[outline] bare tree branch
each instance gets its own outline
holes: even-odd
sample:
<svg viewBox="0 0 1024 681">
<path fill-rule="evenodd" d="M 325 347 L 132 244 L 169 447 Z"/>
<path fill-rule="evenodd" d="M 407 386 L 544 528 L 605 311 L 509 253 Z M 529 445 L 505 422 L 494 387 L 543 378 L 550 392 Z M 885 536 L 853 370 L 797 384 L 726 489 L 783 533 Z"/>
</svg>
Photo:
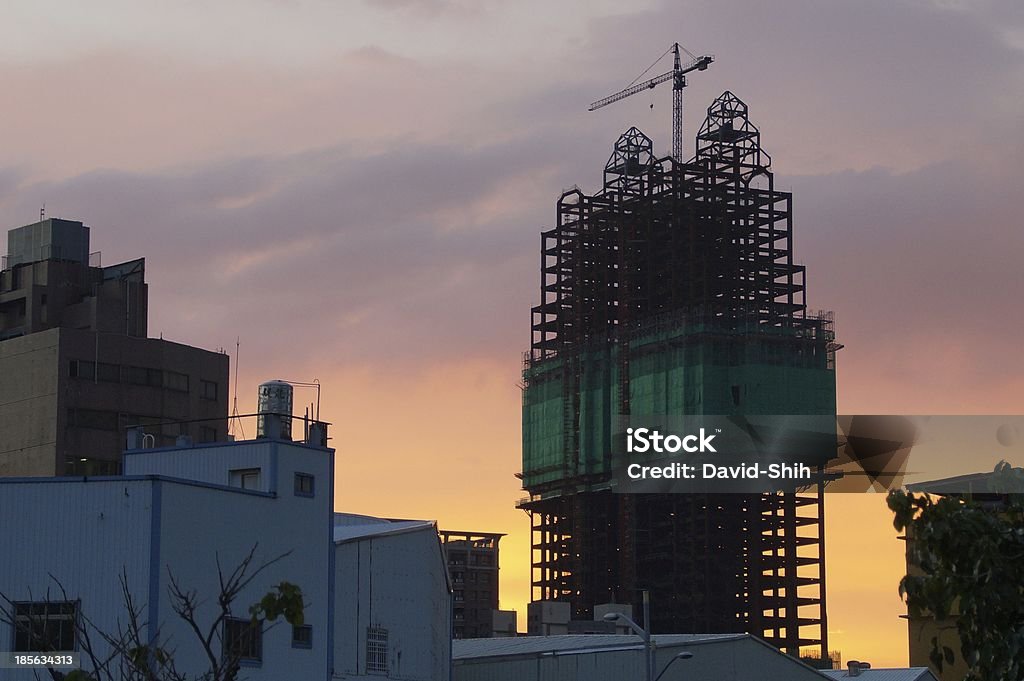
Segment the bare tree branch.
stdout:
<svg viewBox="0 0 1024 681">
<path fill-rule="evenodd" d="M 240 640 L 226 640 L 226 623 L 232 616 L 232 609 L 240 595 L 264 571 L 290 555 L 290 551 L 256 565 L 257 543 L 229 573 L 225 571 L 217 554 L 216 559 L 219 589 L 216 599 L 217 608 L 208 627 L 201 623 L 199 613 L 203 604 L 195 590 L 184 587 L 168 567 L 168 594 L 173 612 L 193 634 L 210 668 L 197 675 L 180 672 L 175 661 L 176 651 L 163 646 L 159 624 L 143 617 L 144 611 L 153 612 L 149 606 L 138 603 L 130 588 L 127 571 L 123 567 L 118 581 L 125 615 L 118 617 L 114 630 L 105 630 L 76 605 L 72 626 L 81 651 L 91 670 L 87 673 L 92 681 L 237 681 L 241 662 Z M 33 639 L 36 631 L 45 631 L 42 625 L 50 608 L 44 607 L 40 616 L 30 607 L 20 614 L 16 602 L 0 591 L 0 619 Z M 268 617 L 257 608 L 258 603 L 248 610 L 253 623 L 261 628 Z M 50 573 L 49 578 L 59 590 L 64 603 L 80 602 L 70 598 L 60 580 Z M 297 587 L 288 584 L 287 595 L 292 599 L 299 595 L 298 618 L 304 605 Z M 63 681 L 67 676 L 59 670 L 48 668 L 51 681 Z M 50 604 L 50 592 L 48 588 L 43 603 Z M 277 617 L 282 610 L 276 607 L 270 619 Z M 32 603 L 38 602 L 29 589 L 29 598 Z"/>
</svg>

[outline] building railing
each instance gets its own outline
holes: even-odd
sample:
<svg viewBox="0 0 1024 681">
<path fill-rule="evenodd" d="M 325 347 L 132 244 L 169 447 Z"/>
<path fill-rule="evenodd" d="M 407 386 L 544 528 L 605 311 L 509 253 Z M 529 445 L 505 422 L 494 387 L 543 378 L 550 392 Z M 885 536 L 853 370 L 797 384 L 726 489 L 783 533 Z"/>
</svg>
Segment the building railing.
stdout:
<svg viewBox="0 0 1024 681">
<path fill-rule="evenodd" d="M 37 260 L 31 257 L 27 258 L 23 255 L 19 256 L 13 256 L 9 255 L 0 256 L 0 270 L 5 270 L 10 269 L 17 265 L 25 264 L 38 261 Z M 40 249 L 39 255 L 40 257 L 39 261 L 54 260 L 66 260 L 62 256 L 61 248 L 57 246 L 44 245 Z M 102 251 L 96 251 L 88 254 L 87 265 L 92 268 L 102 268 Z M 70 260 L 77 262 L 78 258 L 66 258 Z"/>
</svg>

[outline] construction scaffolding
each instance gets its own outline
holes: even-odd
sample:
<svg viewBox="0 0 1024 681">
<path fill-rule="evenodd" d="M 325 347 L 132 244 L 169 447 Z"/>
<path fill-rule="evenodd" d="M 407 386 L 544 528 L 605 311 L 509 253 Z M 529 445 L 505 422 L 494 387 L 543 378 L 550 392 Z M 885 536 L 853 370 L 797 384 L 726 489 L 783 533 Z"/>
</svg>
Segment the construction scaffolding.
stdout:
<svg viewBox="0 0 1024 681">
<path fill-rule="evenodd" d="M 696 155 L 687 162 L 653 157 L 651 140 L 634 127 L 620 137 L 605 168 L 603 190 L 591 196 L 574 187 L 559 198 L 556 227 L 542 233 L 541 303 L 533 309 L 531 349 L 524 361 L 523 484 L 530 496 L 519 505 L 532 515 L 533 599 L 570 601 L 575 618 L 589 618 L 595 603 L 639 603 L 641 588 L 651 592 L 654 633 L 751 632 L 793 655 L 827 653 L 824 554 L 824 503 L 821 486 L 798 493 L 754 495 L 615 494 L 609 489 L 614 421 L 621 416 L 768 414 L 835 414 L 835 343 L 831 314 L 807 311 L 805 268 L 792 262 L 792 195 L 775 189 L 768 156 L 742 102 L 728 91 L 714 101 L 697 136 Z"/>
</svg>

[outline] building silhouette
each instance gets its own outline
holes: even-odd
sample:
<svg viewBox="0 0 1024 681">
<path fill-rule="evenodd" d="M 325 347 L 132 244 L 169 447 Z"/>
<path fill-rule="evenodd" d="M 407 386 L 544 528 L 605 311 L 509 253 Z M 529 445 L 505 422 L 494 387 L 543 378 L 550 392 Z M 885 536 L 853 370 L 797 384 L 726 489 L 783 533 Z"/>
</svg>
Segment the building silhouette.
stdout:
<svg viewBox="0 0 1024 681">
<path fill-rule="evenodd" d="M 102 475 L 119 472 L 126 426 L 146 424 L 161 446 L 172 444 L 182 435 L 202 443 L 227 439 L 228 355 L 147 336 L 148 300 L 144 258 L 102 268 L 97 255 L 89 253 L 90 231 L 82 222 L 52 218 L 8 231 L 8 248 L 0 272 L 0 476 Z"/>
<path fill-rule="evenodd" d="M 493 636 L 493 612 L 499 608 L 499 540 L 506 535 L 499 533 L 465 532 L 441 529 L 439 533 L 444 549 L 453 591 L 453 638 L 484 638 Z"/>
</svg>

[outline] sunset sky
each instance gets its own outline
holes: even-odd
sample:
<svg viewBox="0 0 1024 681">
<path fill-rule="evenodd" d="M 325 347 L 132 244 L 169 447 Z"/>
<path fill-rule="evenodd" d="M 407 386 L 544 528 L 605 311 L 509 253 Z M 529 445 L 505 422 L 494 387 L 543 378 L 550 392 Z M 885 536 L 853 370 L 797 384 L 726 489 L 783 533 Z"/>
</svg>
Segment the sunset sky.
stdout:
<svg viewBox="0 0 1024 681">
<path fill-rule="evenodd" d="M 8 0 L 0 11 L 0 228 L 32 223 L 45 202 L 47 215 L 85 221 L 105 265 L 145 255 L 150 286 L 150 335 L 231 352 L 240 337 L 240 410 L 253 409 L 256 384 L 266 379 L 319 380 L 337 454 L 339 511 L 437 519 L 445 528 L 507 532 L 502 544 L 502 607 L 519 609 L 522 629 L 528 597 L 528 520 L 516 508 L 520 447 L 520 353 L 529 346 L 529 309 L 539 298 L 539 232 L 554 221 L 557 195 L 574 183 L 593 193 L 617 135 L 634 124 L 653 138 L 660 155 L 670 151 L 671 95 L 667 85 L 589 114 L 587 104 L 627 85 L 674 41 L 717 58 L 710 70 L 692 75 L 686 94 L 686 149 L 711 99 L 727 89 L 746 101 L 777 175 L 776 187 L 794 192 L 796 257 L 808 268 L 808 301 L 812 308 L 834 310 L 839 341 L 839 403 L 841 413 L 1024 413 L 1024 381 L 1018 344 L 1024 333 L 1024 231 L 1020 215 L 1024 145 L 1024 5 L 1016 0 L 551 2 L 474 0 L 97 0 L 90 3 Z M 906 664 L 906 627 L 896 590 L 903 552 L 880 497 L 829 497 L 829 624 L 832 647 L 877 666 Z"/>
</svg>

